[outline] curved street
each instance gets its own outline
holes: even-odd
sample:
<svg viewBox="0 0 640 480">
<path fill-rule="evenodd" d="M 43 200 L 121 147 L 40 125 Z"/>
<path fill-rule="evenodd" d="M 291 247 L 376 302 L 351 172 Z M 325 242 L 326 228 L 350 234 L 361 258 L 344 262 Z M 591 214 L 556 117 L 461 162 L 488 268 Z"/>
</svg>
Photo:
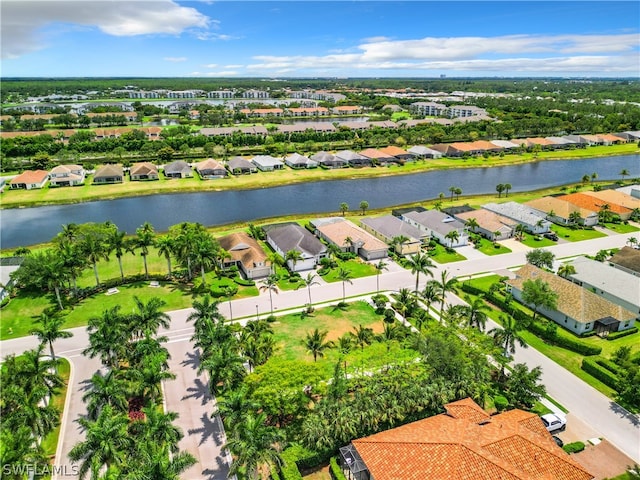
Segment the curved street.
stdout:
<svg viewBox="0 0 640 480">
<path fill-rule="evenodd" d="M 164 384 L 166 409 L 179 413 L 178 423 L 185 435 L 179 446 L 195 456 L 198 462 L 185 474 L 183 478 L 225 479 L 228 471 L 229 455 L 221 449 L 225 442 L 224 432 L 219 417 L 211 418 L 213 399 L 209 398 L 206 379 L 196 374 L 198 358 L 189 340 L 194 329 L 186 321 L 190 309 L 169 312 L 172 320 L 170 330 L 160 332 L 169 337 L 167 347 L 172 357 L 170 368 L 178 377 Z M 569 410 L 573 415 L 586 423 L 636 462 L 640 463 L 640 416 L 629 414 L 612 401 L 563 368 L 532 348 L 518 350 L 515 356 L 516 362 L 524 362 L 531 368 L 540 365 L 543 370 L 543 380 L 549 395 Z M 75 335 L 71 338 L 59 340 L 55 346 L 57 354 L 68 359 L 72 365 L 70 382 L 55 464 L 59 466 L 68 465 L 67 455 L 72 446 L 83 438 L 76 419 L 86 411 L 82 399 L 86 382 L 100 367 L 99 361 L 82 357 L 81 352 L 88 344 L 88 336 L 84 326 L 69 330 Z M 527 248 L 493 257 L 476 258 L 437 267 L 434 272 L 436 279 L 444 269 L 457 277 L 495 272 L 523 265 Z M 625 246 L 628 237 L 638 234 L 622 234 L 580 242 L 559 244 L 548 248 L 559 259 L 585 254 L 594 254 L 600 250 Z M 259 296 L 221 303 L 219 309 L 228 318 L 241 319 L 262 317 L 270 313 L 269 295 L 265 293 Z M 414 288 L 416 278 L 408 270 L 393 268 L 380 275 L 380 290 L 394 291 L 404 287 Z M 297 308 L 309 302 L 307 289 L 296 290 L 273 295 L 274 313 Z M 338 282 L 311 287 L 313 304 L 334 302 L 342 298 L 342 283 Z M 347 298 L 376 293 L 376 276 L 355 279 L 345 287 Z M 0 345 L 0 355 L 19 354 L 38 345 L 35 336 L 3 341 Z M 452 295 L 446 299 L 453 303 L 461 301 Z M 421 284 L 428 280 L 421 276 Z"/>
</svg>

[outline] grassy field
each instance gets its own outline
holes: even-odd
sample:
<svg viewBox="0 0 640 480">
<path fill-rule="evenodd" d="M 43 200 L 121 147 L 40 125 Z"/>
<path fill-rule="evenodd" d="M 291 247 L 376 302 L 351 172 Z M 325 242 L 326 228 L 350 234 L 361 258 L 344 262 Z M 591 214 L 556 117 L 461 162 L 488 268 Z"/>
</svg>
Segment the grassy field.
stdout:
<svg viewBox="0 0 640 480">
<path fill-rule="evenodd" d="M 322 277 L 328 283 L 341 281 L 338 277 L 339 269 L 341 268 L 351 272 L 351 279 L 354 279 L 368 276 L 375 275 L 376 271 L 375 267 L 371 264 L 366 263 L 358 258 L 346 261 L 338 260 L 337 263 L 337 267 L 330 270 L 330 272 Z"/>
<path fill-rule="evenodd" d="M 626 225 L 622 223 L 606 223 L 601 225 L 602 227 L 617 233 L 631 233 L 639 231 L 640 229 L 630 224 Z"/>
<path fill-rule="evenodd" d="M 382 316 L 376 314 L 370 305 L 362 301 L 357 301 L 349 304 L 344 310 L 336 307 L 328 307 L 316 310 L 312 315 L 304 317 L 299 314 L 291 314 L 279 317 L 273 324 L 275 340 L 278 348 L 274 356 L 278 358 L 313 363 L 313 356 L 305 351 L 304 340 L 307 334 L 317 328 L 321 331 L 327 330 L 327 340 L 334 341 L 347 332 L 351 332 L 359 325 L 372 328 L 375 333 L 380 333 L 383 328 Z M 371 369 L 381 367 L 390 362 L 408 361 L 416 357 L 417 353 L 403 348 L 394 341 L 388 353 L 385 345 L 379 342 L 375 342 L 361 350 L 356 347 L 344 358 L 349 368 L 356 369 L 364 367 Z M 317 362 L 322 368 L 328 378 L 332 373 L 334 366 L 341 354 L 334 348 L 328 350 L 323 358 L 318 358 Z"/>
<path fill-rule="evenodd" d="M 596 230 L 592 229 L 571 228 L 564 226 L 554 224 L 551 228 L 559 237 L 571 242 L 594 239 L 606 236 L 606 235 Z"/>
<path fill-rule="evenodd" d="M 52 204 L 73 203 L 114 198 L 162 193 L 238 189 L 250 189 L 287 184 L 334 179 L 345 179 L 414 173 L 422 171 L 472 167 L 500 166 L 552 159 L 566 159 L 636 153 L 640 151 L 635 143 L 619 145 L 607 146 L 595 146 L 584 149 L 550 152 L 542 152 L 535 158 L 532 153 L 520 154 L 509 154 L 502 157 L 497 156 L 488 158 L 478 157 L 463 159 L 442 158 L 409 162 L 402 166 L 351 168 L 330 170 L 316 169 L 293 170 L 288 167 L 276 172 L 263 172 L 249 175 L 231 176 L 224 179 L 202 181 L 196 177 L 188 179 L 165 179 L 163 174 L 158 181 L 144 182 L 125 180 L 122 184 L 92 186 L 92 177 L 88 177 L 84 186 L 60 188 L 45 188 L 38 190 L 5 191 L 2 196 L 0 208 L 8 208 Z"/>
<path fill-rule="evenodd" d="M 480 246 L 478 250 L 486 255 L 491 256 L 498 255 L 506 253 L 511 253 L 511 249 L 508 248 L 498 243 L 494 243 L 487 239 L 482 237 L 478 241 Z"/>
</svg>

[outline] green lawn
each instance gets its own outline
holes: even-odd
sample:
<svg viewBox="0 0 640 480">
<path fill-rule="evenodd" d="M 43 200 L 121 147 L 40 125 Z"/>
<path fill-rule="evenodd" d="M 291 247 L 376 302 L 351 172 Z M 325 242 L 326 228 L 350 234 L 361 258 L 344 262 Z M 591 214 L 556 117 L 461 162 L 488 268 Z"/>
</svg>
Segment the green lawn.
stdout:
<svg viewBox="0 0 640 480">
<path fill-rule="evenodd" d="M 25 336 L 29 334 L 29 331 L 35 327 L 34 322 L 45 309 L 55 304 L 56 301 L 53 295 L 40 292 L 31 292 L 19 291 L 17 296 L 11 299 L 9 303 L 0 311 L 0 339 L 3 340 Z"/>
<path fill-rule="evenodd" d="M 504 246 L 499 243 L 494 243 L 485 238 L 481 237 L 480 238 L 477 243 L 479 242 L 480 246 L 478 250 L 488 256 L 498 255 L 506 253 L 511 253 L 511 249 Z"/>
<path fill-rule="evenodd" d="M 438 263 L 443 264 L 465 260 L 467 259 L 465 257 L 454 250 L 450 252 L 443 246 L 437 243 L 435 248 L 429 250 L 428 253 L 431 258 Z"/>
<path fill-rule="evenodd" d="M 592 229 L 572 228 L 564 226 L 554 224 L 551 228 L 558 236 L 558 237 L 566 240 L 572 242 L 587 240 L 604 237 L 606 235 L 596 230 Z"/>
<path fill-rule="evenodd" d="M 532 248 L 541 248 L 556 245 L 556 242 L 543 237 L 525 233 L 523 236 L 522 242 L 523 244 Z"/>
<path fill-rule="evenodd" d="M 356 259 L 344 261 L 340 260 L 337 261 L 337 267 L 330 270 L 331 271 L 322 277 L 328 283 L 340 281 L 338 274 L 340 267 L 351 272 L 351 279 L 354 279 L 368 276 L 375 275 L 377 271 L 373 265 L 364 262 L 358 258 Z"/>
<path fill-rule="evenodd" d="M 630 224 L 618 223 L 604 223 L 599 226 L 601 226 L 617 233 L 631 233 L 635 232 L 640 231 L 638 228 Z"/>
<path fill-rule="evenodd" d="M 70 365 L 69 361 L 61 357 L 59 360 L 58 372 L 63 379 L 64 385 L 58 393 L 54 395 L 52 401 L 54 406 L 59 410 L 61 420 L 64 407 L 70 375 Z M 45 456 L 52 459 L 55 457 L 60 429 L 60 425 L 58 425 L 42 440 L 42 446 Z"/>
<path fill-rule="evenodd" d="M 327 340 L 335 341 L 342 335 L 348 332 L 353 332 L 354 327 L 361 325 L 372 328 L 376 334 L 383 330 L 382 316 L 376 314 L 373 308 L 365 302 L 357 301 L 349 304 L 344 310 L 336 307 L 326 307 L 315 311 L 312 315 L 304 317 L 299 314 L 291 314 L 278 317 L 276 322 L 272 324 L 274 331 L 274 339 L 278 347 L 272 358 L 291 360 L 313 363 L 313 356 L 305 351 L 304 338 L 316 328 L 328 331 Z M 353 369 L 373 369 L 381 367 L 390 362 L 410 361 L 418 355 L 415 351 L 402 348 L 396 341 L 392 343 L 389 353 L 383 343 L 375 342 L 362 350 L 356 346 L 346 357 L 347 366 Z M 340 353 L 332 347 L 317 362 L 322 368 L 327 378 L 331 376 L 335 364 L 340 357 Z"/>
</svg>

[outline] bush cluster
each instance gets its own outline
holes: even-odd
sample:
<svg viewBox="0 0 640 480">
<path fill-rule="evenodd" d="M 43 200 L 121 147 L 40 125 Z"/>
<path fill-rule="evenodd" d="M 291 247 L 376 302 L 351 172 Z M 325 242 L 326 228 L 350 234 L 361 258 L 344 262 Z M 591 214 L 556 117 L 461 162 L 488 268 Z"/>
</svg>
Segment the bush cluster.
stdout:
<svg viewBox="0 0 640 480">
<path fill-rule="evenodd" d="M 606 368 L 598 364 L 597 360 L 590 358 L 584 358 L 581 365 L 581 369 L 588 373 L 606 385 L 613 389 L 617 391 L 618 385 L 618 377 L 612 372 Z"/>
<path fill-rule="evenodd" d="M 571 453 L 576 453 L 584 450 L 586 445 L 582 442 L 578 441 L 577 442 L 573 442 L 565 445 L 562 447 L 564 451 L 570 454 Z"/>
</svg>

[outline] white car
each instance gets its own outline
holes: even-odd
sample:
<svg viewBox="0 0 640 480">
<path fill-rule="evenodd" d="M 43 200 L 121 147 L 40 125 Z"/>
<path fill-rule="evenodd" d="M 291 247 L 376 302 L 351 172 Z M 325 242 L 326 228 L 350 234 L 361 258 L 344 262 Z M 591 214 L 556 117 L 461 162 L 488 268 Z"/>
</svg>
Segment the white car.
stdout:
<svg viewBox="0 0 640 480">
<path fill-rule="evenodd" d="M 546 414 L 542 416 L 541 415 L 541 419 L 546 428 L 549 432 L 562 431 L 566 428 L 566 417 L 560 414 Z"/>
</svg>

